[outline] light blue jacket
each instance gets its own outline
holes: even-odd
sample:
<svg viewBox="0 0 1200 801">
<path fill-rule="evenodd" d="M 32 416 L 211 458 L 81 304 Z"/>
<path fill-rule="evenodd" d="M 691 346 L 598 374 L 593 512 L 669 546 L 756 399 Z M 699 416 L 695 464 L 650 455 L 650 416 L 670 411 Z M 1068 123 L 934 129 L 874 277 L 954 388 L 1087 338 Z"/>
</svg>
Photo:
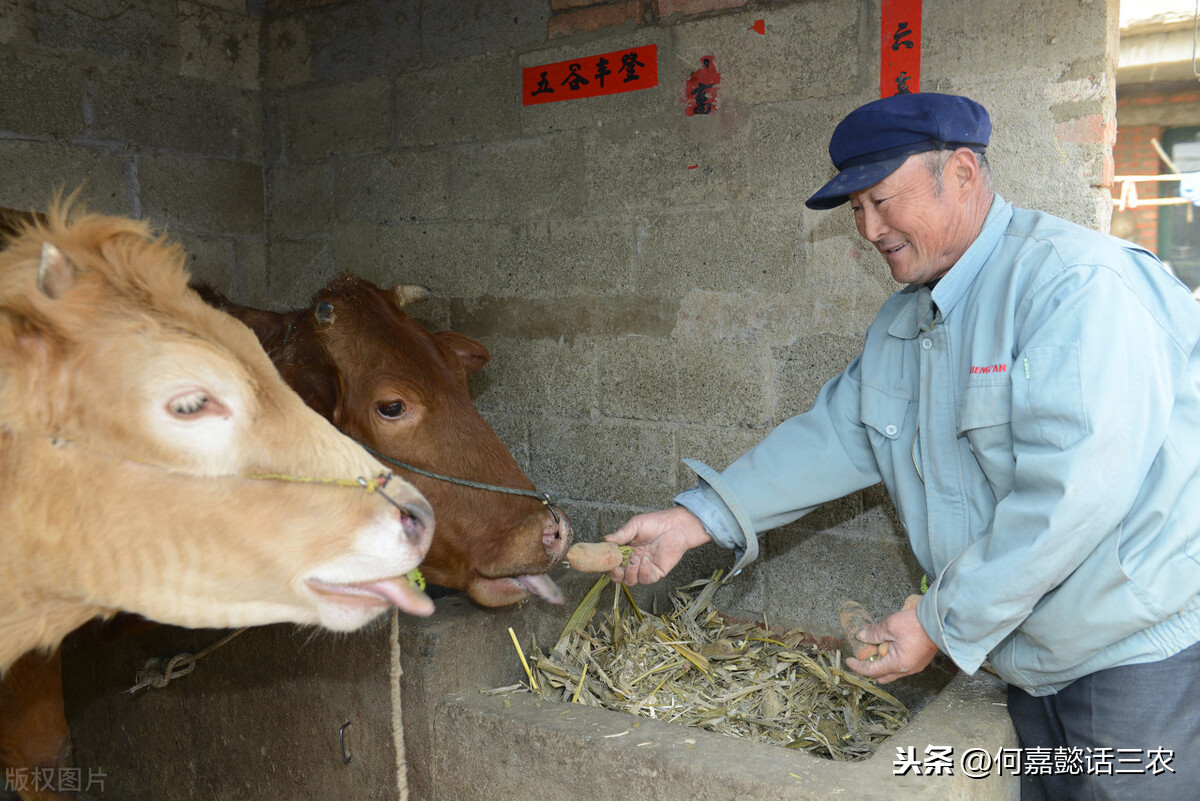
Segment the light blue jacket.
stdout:
<svg viewBox="0 0 1200 801">
<path fill-rule="evenodd" d="M 884 481 L 931 587 L 917 609 L 923 629 L 962 669 L 973 673 L 988 656 L 1000 676 L 1038 696 L 1054 692 L 1083 675 L 1114 666 L 1161 660 L 1200 640 L 1200 304 L 1148 251 L 1040 212 L 1016 209 L 997 195 L 977 240 L 934 288 L 910 286 L 889 297 L 867 332 L 863 353 L 822 389 L 812 410 L 787 420 L 722 473 L 692 461 L 702 483 L 675 500 L 698 514 L 717 542 L 743 552 L 738 568 L 757 553 L 757 533 L 788 523 L 822 503 Z"/>
</svg>

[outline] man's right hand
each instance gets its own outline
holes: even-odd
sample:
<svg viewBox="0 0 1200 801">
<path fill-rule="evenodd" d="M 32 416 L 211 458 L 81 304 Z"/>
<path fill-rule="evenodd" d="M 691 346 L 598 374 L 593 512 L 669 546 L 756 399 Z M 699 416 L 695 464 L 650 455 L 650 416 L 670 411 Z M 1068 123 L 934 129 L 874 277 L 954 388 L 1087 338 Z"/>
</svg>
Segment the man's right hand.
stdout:
<svg viewBox="0 0 1200 801">
<path fill-rule="evenodd" d="M 605 537 L 606 541 L 634 547 L 633 553 L 625 566 L 616 568 L 609 574 L 613 581 L 627 585 L 652 584 L 663 578 L 688 550 L 711 541 L 700 520 L 683 506 L 634 516 L 615 532 Z"/>
</svg>

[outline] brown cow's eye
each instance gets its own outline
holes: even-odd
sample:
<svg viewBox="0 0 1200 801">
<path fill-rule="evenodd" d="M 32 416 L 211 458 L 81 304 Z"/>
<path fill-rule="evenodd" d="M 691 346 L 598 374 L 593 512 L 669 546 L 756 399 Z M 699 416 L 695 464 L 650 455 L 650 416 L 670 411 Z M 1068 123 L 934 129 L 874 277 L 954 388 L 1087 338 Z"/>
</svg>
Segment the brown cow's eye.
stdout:
<svg viewBox="0 0 1200 801">
<path fill-rule="evenodd" d="M 401 401 L 394 401 L 379 404 L 377 408 L 380 415 L 388 419 L 395 419 L 401 416 L 405 410 L 405 404 Z"/>
</svg>

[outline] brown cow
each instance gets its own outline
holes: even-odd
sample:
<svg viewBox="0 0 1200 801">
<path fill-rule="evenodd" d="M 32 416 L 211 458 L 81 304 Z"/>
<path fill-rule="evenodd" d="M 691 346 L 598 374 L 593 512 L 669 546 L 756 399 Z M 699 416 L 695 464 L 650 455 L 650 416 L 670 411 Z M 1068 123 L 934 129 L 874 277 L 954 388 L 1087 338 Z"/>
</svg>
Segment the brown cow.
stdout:
<svg viewBox="0 0 1200 801">
<path fill-rule="evenodd" d="M 314 413 L 285 385 L 247 328 L 203 303 L 188 287 L 181 252 L 135 221 L 89 214 L 68 224 L 66 207 L 59 207 L 45 221 L 25 225 L 0 256 L 0 512 L 6 524 L 0 542 L 0 673 L 31 649 L 53 646 L 68 632 L 91 617 L 127 609 L 164 622 L 193 627 L 224 627 L 289 621 L 351 631 L 394 605 L 413 614 L 431 614 L 433 604 L 404 577 L 419 563 L 430 542 L 433 512 L 413 486 L 388 474 L 380 463 Z"/>
<path fill-rule="evenodd" d="M 352 275 L 341 275 L 314 296 L 311 308 L 280 313 L 238 306 L 209 289 L 200 290 L 205 299 L 248 323 L 285 379 L 314 408 L 349 435 L 389 459 L 442 475 L 527 491 L 535 489 L 512 456 L 473 405 L 466 379 L 491 359 L 483 344 L 456 332 L 431 333 L 403 311 L 405 304 L 430 297 L 428 288 L 403 285 L 387 291 Z M 428 498 L 438 517 L 437 533 L 422 568 L 429 581 L 447 588 L 465 589 L 471 598 L 483 606 L 508 605 L 533 595 L 560 604 L 564 597 L 546 572 L 560 560 L 571 542 L 568 517 L 533 498 L 467 487 L 405 470 L 404 474 Z"/>
</svg>

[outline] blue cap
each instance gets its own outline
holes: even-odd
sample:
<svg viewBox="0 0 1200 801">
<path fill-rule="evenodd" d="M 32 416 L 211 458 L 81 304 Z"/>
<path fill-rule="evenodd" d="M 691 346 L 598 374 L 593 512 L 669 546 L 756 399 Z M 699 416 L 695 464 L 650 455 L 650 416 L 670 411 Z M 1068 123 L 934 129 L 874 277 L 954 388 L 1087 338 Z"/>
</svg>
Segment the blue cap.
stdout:
<svg viewBox="0 0 1200 801">
<path fill-rule="evenodd" d="M 991 126 L 988 112 L 979 104 L 965 97 L 933 93 L 895 95 L 868 103 L 852 111 L 835 129 L 829 145 L 830 156 L 839 173 L 806 201 L 808 208 L 829 210 L 846 202 L 849 194 L 869 187 L 884 179 L 903 164 L 913 154 L 934 150 L 952 150 L 964 146 L 982 153 L 989 141 Z"/>
</svg>

